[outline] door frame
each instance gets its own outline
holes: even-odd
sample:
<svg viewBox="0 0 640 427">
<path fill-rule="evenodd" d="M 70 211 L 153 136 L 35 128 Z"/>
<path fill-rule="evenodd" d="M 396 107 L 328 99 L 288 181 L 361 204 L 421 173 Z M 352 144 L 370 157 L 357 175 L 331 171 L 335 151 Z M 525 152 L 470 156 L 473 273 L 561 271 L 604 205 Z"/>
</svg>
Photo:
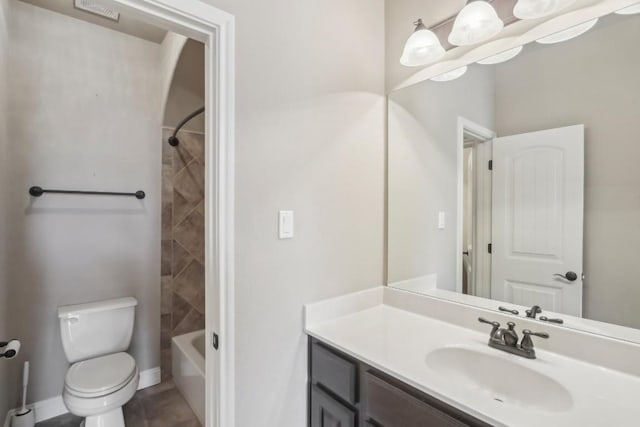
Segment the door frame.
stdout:
<svg viewBox="0 0 640 427">
<path fill-rule="evenodd" d="M 111 0 L 120 11 L 136 15 L 145 21 L 201 42 L 205 44 L 205 264 L 205 274 L 206 388 L 205 393 L 206 427 L 223 427 L 235 425 L 235 387 L 234 268 L 234 185 L 235 163 L 235 20 L 234 16 L 199 0 Z M 218 350 L 214 349 L 214 332 L 218 337 Z"/>
<path fill-rule="evenodd" d="M 478 213 L 477 207 L 482 206 L 485 212 L 491 205 L 491 174 L 487 167 L 480 167 L 492 158 L 492 141 L 497 136 L 495 132 L 459 115 L 457 122 L 457 137 L 456 141 L 457 173 L 456 235 L 456 292 L 462 293 L 463 287 L 462 279 L 463 247 L 463 225 L 464 165 L 464 133 L 471 134 L 484 142 L 477 146 L 476 155 L 474 161 L 475 166 L 474 179 L 478 190 L 474 196 L 474 205 Z M 491 236 L 490 224 L 490 210 L 489 214 L 489 228 L 484 239 L 478 239 L 479 228 L 477 223 L 486 223 L 486 218 L 474 219 L 473 254 L 473 278 L 474 288 L 478 289 L 477 283 L 487 283 L 486 279 L 490 279 L 490 255 L 479 248 L 478 240 L 485 240 Z M 485 288 L 481 287 L 483 295 L 477 296 L 489 297 Z M 483 266 L 482 272 L 478 274 L 479 266 Z"/>
</svg>

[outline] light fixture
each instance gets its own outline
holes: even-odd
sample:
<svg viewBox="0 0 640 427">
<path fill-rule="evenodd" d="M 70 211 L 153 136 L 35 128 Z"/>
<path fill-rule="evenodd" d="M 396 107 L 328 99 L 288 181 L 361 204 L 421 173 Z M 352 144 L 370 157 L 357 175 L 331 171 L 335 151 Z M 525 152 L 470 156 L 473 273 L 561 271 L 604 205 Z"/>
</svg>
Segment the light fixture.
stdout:
<svg viewBox="0 0 640 427">
<path fill-rule="evenodd" d="M 491 56 L 476 62 L 479 64 L 486 65 L 490 65 L 497 64 L 508 61 L 518 55 L 522 50 L 524 46 L 520 46 L 513 48 Z"/>
<path fill-rule="evenodd" d="M 535 19 L 547 16 L 571 5 L 576 0 L 518 0 L 513 11 L 515 17 L 525 20 L 530 19 Z"/>
<path fill-rule="evenodd" d="M 400 59 L 400 63 L 405 66 L 422 66 L 438 60 L 446 53 L 437 36 L 424 25 L 420 18 L 413 24 L 416 26 L 412 35 L 407 40 L 402 55 Z"/>
<path fill-rule="evenodd" d="M 494 8 L 486 0 L 469 0 L 466 6 L 460 11 L 455 20 L 452 31 L 447 39 L 451 44 L 460 46 L 476 44 L 488 40 L 497 34 L 503 29 L 504 25 L 503 21 L 499 18 Z"/>
<path fill-rule="evenodd" d="M 566 41 L 572 39 L 581 35 L 590 30 L 597 22 L 599 18 L 596 18 L 591 20 L 556 33 L 550 35 L 537 40 L 538 43 L 545 44 L 552 44 Z"/>
<path fill-rule="evenodd" d="M 93 0 L 74 0 L 74 6 L 75 8 L 117 22 L 119 21 L 120 16 L 119 12 L 109 8 Z"/>
<path fill-rule="evenodd" d="M 640 2 L 635 4 L 619 10 L 615 12 L 616 14 L 623 15 L 627 15 L 636 14 L 640 13 Z"/>
<path fill-rule="evenodd" d="M 467 66 L 463 66 L 463 67 L 458 68 L 431 78 L 432 81 L 441 82 L 451 81 L 456 79 L 460 77 L 466 73 L 468 67 Z"/>
</svg>

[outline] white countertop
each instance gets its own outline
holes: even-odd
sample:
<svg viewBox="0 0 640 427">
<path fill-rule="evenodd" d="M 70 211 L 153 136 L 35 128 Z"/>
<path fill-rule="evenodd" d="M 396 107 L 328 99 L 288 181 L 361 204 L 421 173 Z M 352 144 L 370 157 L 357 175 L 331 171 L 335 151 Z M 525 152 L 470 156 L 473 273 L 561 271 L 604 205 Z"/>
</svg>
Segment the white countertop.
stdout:
<svg viewBox="0 0 640 427">
<path fill-rule="evenodd" d="M 307 309 L 305 332 L 310 335 L 374 367 L 487 423 L 504 426 L 608 426 L 612 427 L 640 425 L 640 379 L 636 376 L 538 349 L 537 359 L 531 360 L 494 349 L 487 345 L 489 330 L 483 333 L 434 318 L 387 305 L 369 294 L 367 303 L 353 304 L 353 297 L 348 305 L 336 298 L 332 306 L 325 304 L 322 311 L 331 315 L 320 316 L 309 314 L 312 310 Z M 556 381 L 570 392 L 570 404 L 554 410 L 532 407 L 525 402 L 505 404 L 495 400 L 481 391 L 461 383 L 428 367 L 427 355 L 437 348 L 461 346 L 524 366 Z M 356 307 L 355 312 L 349 313 L 348 306 Z M 519 378 L 510 378 L 517 383 Z"/>
</svg>

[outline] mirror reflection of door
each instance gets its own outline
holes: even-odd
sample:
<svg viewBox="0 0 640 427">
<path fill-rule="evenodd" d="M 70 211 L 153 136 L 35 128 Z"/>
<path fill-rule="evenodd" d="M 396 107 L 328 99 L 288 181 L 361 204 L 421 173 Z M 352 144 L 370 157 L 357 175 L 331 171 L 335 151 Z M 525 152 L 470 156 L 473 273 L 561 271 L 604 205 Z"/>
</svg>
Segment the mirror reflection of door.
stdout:
<svg viewBox="0 0 640 427">
<path fill-rule="evenodd" d="M 524 306 L 539 305 L 551 311 L 578 316 L 582 316 L 582 279 L 584 184 L 584 125 L 567 127 L 496 138 L 493 145 L 492 250 L 492 265 L 491 298 Z"/>
</svg>

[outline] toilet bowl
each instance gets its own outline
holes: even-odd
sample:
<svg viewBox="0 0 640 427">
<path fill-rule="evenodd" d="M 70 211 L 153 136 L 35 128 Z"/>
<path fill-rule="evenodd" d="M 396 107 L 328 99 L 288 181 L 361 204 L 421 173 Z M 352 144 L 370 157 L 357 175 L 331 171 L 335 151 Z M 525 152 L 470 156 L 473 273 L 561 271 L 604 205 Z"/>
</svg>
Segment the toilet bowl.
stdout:
<svg viewBox="0 0 640 427">
<path fill-rule="evenodd" d="M 67 372 L 63 394 L 63 401 L 71 413 L 78 416 L 85 417 L 85 427 L 121 427 L 125 426 L 121 407 L 130 400 L 136 392 L 139 380 L 139 374 L 134 359 L 126 353 L 116 353 L 116 354 L 104 356 L 73 364 Z"/>
<path fill-rule="evenodd" d="M 121 299 L 61 307 L 57 311 L 60 319 L 63 345 L 68 360 L 72 363 L 66 374 L 62 397 L 67 409 L 73 414 L 85 418 L 82 425 L 86 427 L 125 427 L 122 408 L 135 394 L 139 381 L 139 372 L 134 358 L 124 351 L 129 347 L 133 329 L 134 311 L 137 301 L 131 297 Z"/>
</svg>

